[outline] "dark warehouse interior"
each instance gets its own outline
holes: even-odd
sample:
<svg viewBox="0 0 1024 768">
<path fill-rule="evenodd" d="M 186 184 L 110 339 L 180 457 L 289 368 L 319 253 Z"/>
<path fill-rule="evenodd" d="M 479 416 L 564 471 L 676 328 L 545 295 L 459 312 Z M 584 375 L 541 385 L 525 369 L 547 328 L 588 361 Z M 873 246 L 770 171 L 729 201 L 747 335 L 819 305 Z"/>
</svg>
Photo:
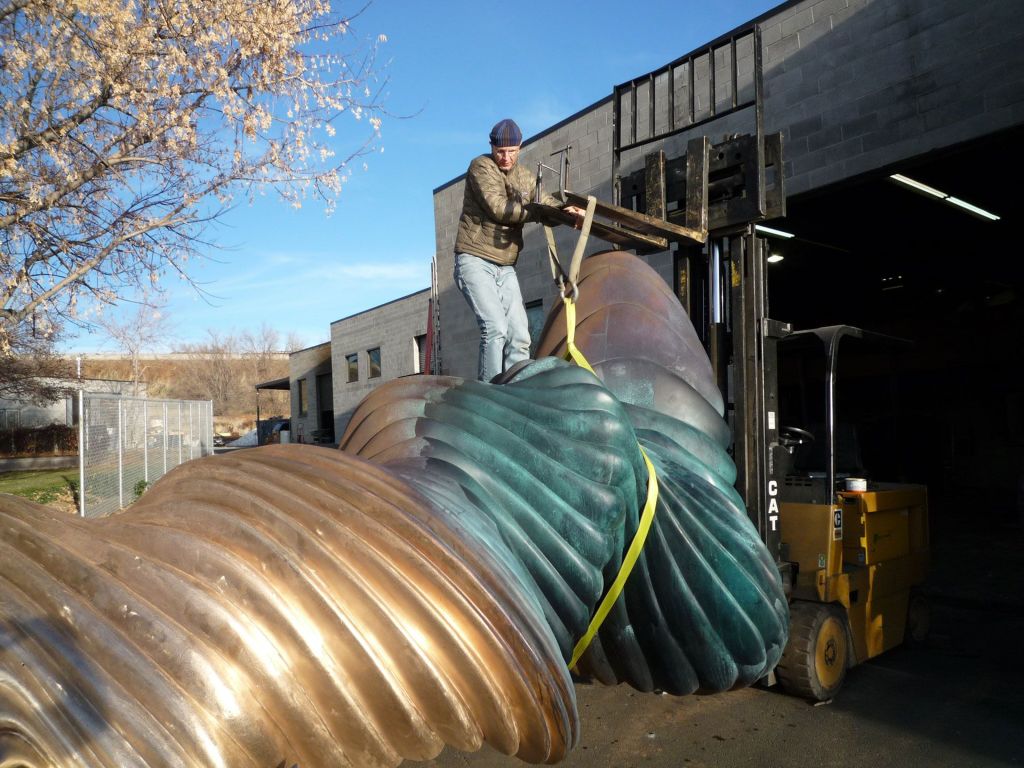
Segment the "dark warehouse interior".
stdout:
<svg viewBox="0 0 1024 768">
<path fill-rule="evenodd" d="M 995 523 L 1020 521 L 1024 475 L 1024 389 L 1017 374 L 1024 333 L 1021 296 L 1024 279 L 1014 224 L 1021 220 L 1021 197 L 1016 186 L 1024 168 L 1019 149 L 1024 130 L 1016 129 L 946 151 L 929 154 L 870 175 L 789 200 L 786 217 L 765 223 L 795 237 L 768 236 L 769 253 L 784 257 L 768 265 L 768 316 L 791 323 L 796 330 L 843 323 L 904 339 L 911 343 L 842 358 L 837 387 L 837 418 L 860 423 L 864 471 L 882 479 L 927 483 L 933 512 L 942 515 L 966 509 Z M 891 174 L 902 175 L 999 216 L 992 220 L 892 180 Z M 783 422 L 811 418 L 785 412 L 785 366 L 780 374 Z"/>
</svg>

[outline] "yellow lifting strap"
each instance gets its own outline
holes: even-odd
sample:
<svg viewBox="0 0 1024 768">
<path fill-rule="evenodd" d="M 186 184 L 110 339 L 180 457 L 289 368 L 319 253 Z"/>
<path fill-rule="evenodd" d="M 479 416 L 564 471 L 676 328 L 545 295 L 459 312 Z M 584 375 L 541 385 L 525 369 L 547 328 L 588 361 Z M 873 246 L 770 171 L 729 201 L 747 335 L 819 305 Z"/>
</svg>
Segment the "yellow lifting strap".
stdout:
<svg viewBox="0 0 1024 768">
<path fill-rule="evenodd" d="M 568 667 L 572 671 L 590 644 L 618 598 L 641 553 L 653 521 L 658 495 L 658 483 L 655 468 L 641 445 L 639 447 L 648 471 L 647 499 L 641 514 L 639 524 L 633 539 L 623 559 L 619 572 L 602 599 L 586 631 L 574 648 Z M 574 342 L 576 319 L 575 301 L 573 296 L 563 296 L 567 326 L 566 344 L 567 348 L 566 359 L 570 359 L 582 368 L 594 373 L 589 363 Z"/>
<path fill-rule="evenodd" d="M 597 203 L 597 198 L 593 196 L 588 196 L 587 203 L 583 218 L 579 225 L 580 233 L 571 260 L 568 275 L 562 268 L 557 252 L 556 244 L 551 226 L 545 224 L 544 228 L 546 237 L 550 264 L 553 278 L 560 288 L 564 297 L 568 290 L 574 290 L 583 256 L 590 235 Z"/>
</svg>

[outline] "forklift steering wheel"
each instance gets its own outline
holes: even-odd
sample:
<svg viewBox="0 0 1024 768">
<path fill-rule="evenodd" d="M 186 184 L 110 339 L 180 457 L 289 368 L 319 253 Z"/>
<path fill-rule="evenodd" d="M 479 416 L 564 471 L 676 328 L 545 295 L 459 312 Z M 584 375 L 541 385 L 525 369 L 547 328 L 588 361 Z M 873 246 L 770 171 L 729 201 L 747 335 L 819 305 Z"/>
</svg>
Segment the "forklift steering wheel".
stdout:
<svg viewBox="0 0 1024 768">
<path fill-rule="evenodd" d="M 809 431 L 793 426 L 781 426 L 779 429 L 779 443 L 786 448 L 807 443 L 813 443 L 815 439 L 814 435 Z"/>
</svg>

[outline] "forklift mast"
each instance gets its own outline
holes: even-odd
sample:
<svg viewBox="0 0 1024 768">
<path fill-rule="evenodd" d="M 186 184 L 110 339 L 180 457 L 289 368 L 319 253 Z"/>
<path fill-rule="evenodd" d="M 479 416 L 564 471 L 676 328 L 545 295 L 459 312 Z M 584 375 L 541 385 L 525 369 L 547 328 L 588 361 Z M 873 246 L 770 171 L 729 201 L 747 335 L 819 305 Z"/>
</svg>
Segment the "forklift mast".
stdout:
<svg viewBox="0 0 1024 768">
<path fill-rule="evenodd" d="M 723 37 L 652 72 L 613 88 L 613 183 L 617 205 L 709 234 L 703 247 L 679 241 L 673 253 L 674 290 L 703 341 L 726 406 L 726 416 L 733 433 L 733 456 L 738 472 L 736 487 L 771 554 L 780 561 L 779 491 L 785 451 L 778 442 L 776 346 L 790 331 L 790 325 L 769 319 L 766 263 L 767 243 L 757 233 L 756 222 L 785 215 L 781 133 L 765 137 L 763 123 L 761 30 L 755 23 Z M 707 137 L 713 124 L 735 126 L 744 120 L 753 122 L 754 133 L 726 135 L 716 144 Z M 624 174 L 627 159 L 635 167 L 644 149 L 658 143 L 657 150 L 643 154 L 643 167 Z M 667 149 L 680 148 L 685 139 L 685 154 L 666 159 Z"/>
</svg>

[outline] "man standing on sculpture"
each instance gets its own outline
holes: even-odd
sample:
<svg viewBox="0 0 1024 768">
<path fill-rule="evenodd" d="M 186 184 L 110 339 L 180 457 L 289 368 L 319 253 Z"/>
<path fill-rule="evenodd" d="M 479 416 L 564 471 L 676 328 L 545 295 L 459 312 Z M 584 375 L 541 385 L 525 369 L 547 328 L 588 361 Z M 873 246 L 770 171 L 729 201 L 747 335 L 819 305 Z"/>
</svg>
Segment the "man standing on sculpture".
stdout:
<svg viewBox="0 0 1024 768">
<path fill-rule="evenodd" d="M 487 382 L 516 363 L 529 358 L 530 337 L 527 318 L 514 266 L 523 244 L 522 235 L 523 225 L 531 218 L 526 205 L 534 200 L 536 182 L 533 173 L 517 163 L 523 136 L 513 119 L 503 119 L 495 125 L 490 134 L 491 153 L 479 156 L 472 161 L 467 172 L 463 206 L 456 237 L 454 279 L 476 317 L 480 330 L 478 379 Z M 544 195 L 541 202 L 558 207 L 563 205 L 551 195 Z M 569 205 L 566 209 L 580 217 L 584 211 Z"/>
</svg>

